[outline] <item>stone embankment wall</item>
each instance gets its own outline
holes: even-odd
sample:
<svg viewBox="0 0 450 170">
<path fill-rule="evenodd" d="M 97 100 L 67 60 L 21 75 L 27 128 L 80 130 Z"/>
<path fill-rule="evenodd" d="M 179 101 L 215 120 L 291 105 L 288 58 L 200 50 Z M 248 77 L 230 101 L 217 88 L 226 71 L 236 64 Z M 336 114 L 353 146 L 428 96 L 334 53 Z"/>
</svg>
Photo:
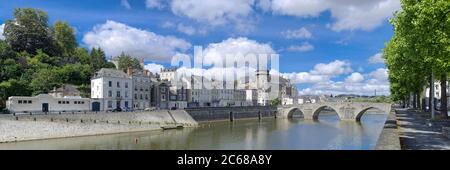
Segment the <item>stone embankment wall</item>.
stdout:
<svg viewBox="0 0 450 170">
<path fill-rule="evenodd" d="M 228 120 L 231 121 L 240 119 L 253 118 L 257 118 L 276 117 L 278 111 L 276 107 L 255 106 L 253 107 L 219 107 L 203 108 L 185 109 L 186 112 L 195 120 L 199 122 L 210 121 Z"/>
<path fill-rule="evenodd" d="M 399 135 L 398 129 L 397 120 L 394 109 L 391 109 L 391 111 L 388 116 L 386 120 L 385 124 L 376 144 L 375 149 L 376 150 L 401 150 L 400 140 Z"/>
<path fill-rule="evenodd" d="M 59 114 L 58 113 L 54 114 L 24 115 L 0 115 L 0 142 L 6 142 L 30 140 L 69 137 L 107 134 L 131 132 L 154 130 L 158 130 L 165 126 L 183 125 L 185 127 L 192 127 L 197 126 L 197 122 L 188 114 L 184 110 L 170 111 L 162 111 L 142 112 L 130 112 L 108 113 L 77 113 L 73 114 L 69 113 Z"/>
</svg>

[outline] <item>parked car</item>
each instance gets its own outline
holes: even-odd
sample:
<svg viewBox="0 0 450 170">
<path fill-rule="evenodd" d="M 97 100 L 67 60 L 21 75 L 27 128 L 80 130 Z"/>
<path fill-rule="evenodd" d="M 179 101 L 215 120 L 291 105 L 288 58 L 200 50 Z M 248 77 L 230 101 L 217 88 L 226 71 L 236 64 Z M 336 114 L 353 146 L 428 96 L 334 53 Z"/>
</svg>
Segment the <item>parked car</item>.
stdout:
<svg viewBox="0 0 450 170">
<path fill-rule="evenodd" d="M 117 108 L 112 110 L 114 112 L 119 112 L 123 111 L 122 108 Z"/>
</svg>

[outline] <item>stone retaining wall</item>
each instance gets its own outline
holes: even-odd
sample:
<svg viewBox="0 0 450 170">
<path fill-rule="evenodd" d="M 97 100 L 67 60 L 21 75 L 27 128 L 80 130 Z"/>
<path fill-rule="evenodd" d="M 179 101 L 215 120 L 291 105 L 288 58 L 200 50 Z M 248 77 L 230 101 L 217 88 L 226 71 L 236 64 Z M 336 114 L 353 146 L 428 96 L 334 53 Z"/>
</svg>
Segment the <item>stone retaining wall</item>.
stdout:
<svg viewBox="0 0 450 170">
<path fill-rule="evenodd" d="M 0 115 L 0 142 L 6 142 L 41 139 L 69 137 L 95 135 L 141 131 L 156 130 L 161 129 L 162 126 L 182 125 L 185 127 L 192 127 L 197 126 L 197 122 L 186 112 L 182 110 L 173 111 L 161 110 L 162 111 L 142 112 L 129 112 L 107 113 L 77 113 L 73 114 L 69 113 L 61 114 L 22 115 Z"/>
<path fill-rule="evenodd" d="M 218 107 L 204 108 L 186 109 L 186 112 L 195 120 L 199 122 L 206 121 L 228 120 L 232 120 L 250 118 L 255 118 L 274 117 L 277 113 L 277 107 L 256 106 L 254 107 Z"/>
</svg>

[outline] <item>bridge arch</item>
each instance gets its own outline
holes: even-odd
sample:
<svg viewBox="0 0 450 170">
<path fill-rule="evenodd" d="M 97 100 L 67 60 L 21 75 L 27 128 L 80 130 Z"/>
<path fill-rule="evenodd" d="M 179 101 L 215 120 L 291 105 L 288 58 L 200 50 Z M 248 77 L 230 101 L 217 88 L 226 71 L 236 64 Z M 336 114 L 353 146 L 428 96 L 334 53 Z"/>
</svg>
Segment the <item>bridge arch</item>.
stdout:
<svg viewBox="0 0 450 170">
<path fill-rule="evenodd" d="M 318 120 L 319 116 L 319 115 L 321 112 L 322 111 L 326 108 L 328 108 L 326 107 L 330 108 L 337 113 L 337 114 L 340 119 L 339 111 L 338 113 L 339 109 L 335 108 L 334 106 L 328 105 L 321 105 L 319 106 L 313 110 L 312 118 L 315 120 Z"/>
<path fill-rule="evenodd" d="M 304 118 L 305 114 L 304 111 L 301 109 L 297 107 L 291 107 L 293 108 L 289 108 L 286 112 L 287 116 L 287 118 L 292 118 L 295 112 L 297 111 L 301 112 L 301 114 Z"/>
<path fill-rule="evenodd" d="M 389 111 L 386 110 L 382 108 L 375 106 L 368 106 L 370 107 L 365 107 L 360 110 L 356 111 L 356 113 L 355 120 L 359 122 L 360 121 L 362 116 L 369 110 L 372 109 L 376 109 L 386 113 L 389 114 Z"/>
</svg>

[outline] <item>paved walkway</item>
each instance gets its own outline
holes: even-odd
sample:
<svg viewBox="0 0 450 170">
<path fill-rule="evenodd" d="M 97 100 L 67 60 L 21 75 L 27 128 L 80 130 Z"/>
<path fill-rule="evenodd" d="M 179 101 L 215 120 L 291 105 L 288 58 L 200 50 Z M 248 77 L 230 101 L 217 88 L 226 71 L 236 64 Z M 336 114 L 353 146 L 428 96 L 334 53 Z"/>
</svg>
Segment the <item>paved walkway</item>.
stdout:
<svg viewBox="0 0 450 170">
<path fill-rule="evenodd" d="M 418 111 L 409 110 L 401 109 L 396 110 L 397 121 L 401 146 L 403 150 L 449 150 L 450 148 L 450 139 L 449 139 L 442 135 L 442 127 L 450 127 L 450 121 L 430 121 L 430 114 Z"/>
</svg>

